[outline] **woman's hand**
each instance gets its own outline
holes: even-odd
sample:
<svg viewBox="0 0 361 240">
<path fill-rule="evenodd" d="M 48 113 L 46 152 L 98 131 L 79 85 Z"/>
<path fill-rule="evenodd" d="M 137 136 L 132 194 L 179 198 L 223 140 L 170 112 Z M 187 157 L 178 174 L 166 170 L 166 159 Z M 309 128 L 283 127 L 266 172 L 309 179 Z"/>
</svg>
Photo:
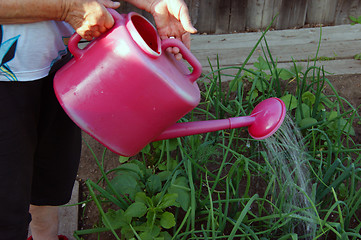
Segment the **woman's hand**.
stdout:
<svg viewBox="0 0 361 240">
<path fill-rule="evenodd" d="M 120 2 L 113 2 L 110 0 L 10 0 L 0 0 L 0 24 L 20 24 L 51 20 L 62 21 L 66 21 L 83 37 L 88 38 L 96 37 L 114 24 L 114 20 L 105 8 L 116 8 L 120 6 Z"/>
<path fill-rule="evenodd" d="M 197 31 L 193 26 L 190 18 L 188 8 L 183 0 L 154 0 L 150 8 L 150 12 L 153 16 L 161 39 L 173 37 L 180 40 L 185 44 L 187 48 L 190 48 L 190 33 L 196 33 Z M 181 59 L 182 57 L 177 47 L 172 48 L 168 48 L 167 50 L 173 53 L 177 59 Z"/>
<path fill-rule="evenodd" d="M 87 40 L 91 40 L 95 37 L 99 36 L 104 32 L 111 28 L 114 24 L 114 20 L 113 18 L 106 8 L 112 8 L 114 9 L 120 6 L 120 2 L 114 2 L 110 0 L 73 0 L 68 2 L 64 8 L 64 20 L 70 24 L 81 37 Z"/>
<path fill-rule="evenodd" d="M 183 0 L 125 0 L 132 4 L 141 9 L 143 9 L 149 12 L 153 15 L 160 38 L 164 39 L 173 37 L 180 40 L 190 49 L 190 33 L 196 33 L 197 31 L 192 25 L 187 6 Z M 172 52 L 176 57 L 178 59 L 182 58 L 178 48 L 174 47 L 175 48 L 169 48 L 168 51 Z"/>
<path fill-rule="evenodd" d="M 190 49 L 190 33 L 196 33 L 197 30 L 192 25 L 187 6 L 183 0 L 125 0 L 141 9 L 143 9 L 149 12 L 153 15 L 160 38 L 163 39 L 173 37 L 180 40 Z M 71 24 L 78 34 L 85 39 L 90 40 L 93 38 L 98 36 L 113 26 L 114 22 L 113 18 L 106 8 L 118 8 L 121 3 L 108 0 L 67 0 L 68 4 L 62 9 L 65 9 L 64 20 Z M 177 47 L 166 49 L 173 53 L 177 59 L 183 58 Z"/>
<path fill-rule="evenodd" d="M 190 45 L 190 33 L 196 33 L 197 31 L 193 26 L 190 18 L 188 8 L 183 0 L 154 0 L 151 5 L 149 11 L 153 16 L 155 20 L 159 34 L 161 38 L 165 38 L 174 37 L 182 41 L 189 49 Z"/>
</svg>

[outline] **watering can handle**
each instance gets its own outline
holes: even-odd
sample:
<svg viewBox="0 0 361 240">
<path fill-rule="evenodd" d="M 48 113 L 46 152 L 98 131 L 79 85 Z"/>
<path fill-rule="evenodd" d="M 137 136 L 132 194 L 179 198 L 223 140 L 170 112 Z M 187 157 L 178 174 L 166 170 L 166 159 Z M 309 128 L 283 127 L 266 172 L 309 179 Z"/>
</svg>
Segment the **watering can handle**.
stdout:
<svg viewBox="0 0 361 240">
<path fill-rule="evenodd" d="M 82 57 L 84 53 L 84 50 L 80 49 L 78 46 L 79 43 L 82 38 L 79 34 L 75 32 L 71 37 L 69 40 L 68 45 L 69 51 L 74 55 L 75 59 L 78 59 Z M 117 11 L 113 9 L 107 8 L 108 11 L 112 16 L 114 20 L 114 22 L 119 21 L 123 18 L 122 17 Z"/>
<path fill-rule="evenodd" d="M 166 51 L 167 48 L 172 47 L 178 47 L 184 59 L 190 64 L 193 69 L 192 73 L 188 74 L 187 73 L 187 77 L 191 82 L 195 82 L 200 76 L 202 72 L 202 67 L 200 63 L 187 47 L 179 40 L 175 39 L 163 39 L 161 45 L 162 43 L 162 51 Z"/>
<path fill-rule="evenodd" d="M 80 49 L 78 46 L 79 41 L 83 38 L 79 35 L 79 34 L 75 32 L 71 37 L 69 40 L 68 45 L 69 51 L 74 55 L 75 59 L 78 59 L 82 57 L 83 53 L 84 50 Z"/>
</svg>

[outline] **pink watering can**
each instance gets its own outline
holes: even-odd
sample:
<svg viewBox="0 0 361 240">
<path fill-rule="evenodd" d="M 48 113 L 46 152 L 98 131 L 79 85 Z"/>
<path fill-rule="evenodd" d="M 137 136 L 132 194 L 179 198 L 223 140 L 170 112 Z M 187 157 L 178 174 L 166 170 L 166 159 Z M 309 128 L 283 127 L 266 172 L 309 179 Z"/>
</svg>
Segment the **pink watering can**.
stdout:
<svg viewBox="0 0 361 240">
<path fill-rule="evenodd" d="M 78 44 L 81 38 L 78 34 L 74 34 L 69 41 L 69 48 L 74 58 L 57 72 L 54 81 L 54 89 L 60 104 L 73 121 L 81 128 L 115 153 L 125 156 L 132 156 L 136 154 L 150 142 L 189 135 L 248 126 L 249 134 L 256 139 L 263 139 L 273 134 L 279 127 L 283 121 L 286 112 L 284 103 L 276 98 L 267 99 L 256 106 L 250 116 L 238 117 L 227 119 L 181 123 L 175 123 L 200 103 L 200 92 L 196 81 L 201 74 L 201 64 L 181 42 L 175 39 L 169 39 L 161 41 L 154 26 L 146 19 L 137 13 L 121 14 L 109 9 L 116 23 L 109 31 L 91 42 L 83 49 L 78 49 Z M 184 62 L 176 60 L 173 55 L 165 51 L 169 47 L 178 47 L 184 59 L 193 69 L 191 73 Z"/>
</svg>

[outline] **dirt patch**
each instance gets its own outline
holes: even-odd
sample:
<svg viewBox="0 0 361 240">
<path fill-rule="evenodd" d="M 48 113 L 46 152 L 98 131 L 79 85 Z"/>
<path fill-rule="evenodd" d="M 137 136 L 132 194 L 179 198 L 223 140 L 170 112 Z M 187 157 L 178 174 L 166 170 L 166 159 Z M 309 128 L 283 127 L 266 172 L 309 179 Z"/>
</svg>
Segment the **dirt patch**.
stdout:
<svg viewBox="0 0 361 240">
<path fill-rule="evenodd" d="M 88 135 L 84 133 L 83 136 L 84 139 L 82 155 L 78 175 L 78 179 L 80 183 L 80 201 L 85 201 L 89 191 L 85 185 L 85 180 L 89 179 L 95 182 L 101 177 L 101 172 L 100 172 L 94 157 L 85 142 L 87 142 L 93 151 L 97 158 L 101 161 L 103 154 L 105 157 L 104 166 L 105 170 L 111 170 L 119 165 L 118 156 L 110 151 L 104 152 L 104 147 L 93 139 Z M 356 108 L 361 105 L 361 75 L 340 75 L 336 76 L 331 76 L 327 77 L 330 81 L 339 95 L 347 100 L 352 106 Z M 94 204 L 89 204 L 85 209 L 81 208 L 80 209 L 79 229 L 87 229 L 92 228 L 95 226 L 99 226 L 99 217 L 98 210 Z M 361 143 L 361 125 L 356 123 L 355 127 L 356 135 L 355 140 L 357 143 Z M 110 240 L 115 238 L 112 234 L 107 233 L 101 235 L 100 239 L 105 240 Z M 90 235 L 85 238 L 91 240 L 99 239 L 94 235 Z M 361 114 L 361 109 L 358 109 L 358 113 Z M 327 89 L 328 93 L 330 93 L 331 89 Z"/>
<path fill-rule="evenodd" d="M 340 75 L 338 76 L 331 76 L 327 77 L 336 90 L 339 95 L 347 100 L 353 107 L 357 108 L 357 110 L 358 114 L 361 115 L 361 108 L 358 108 L 361 104 L 361 75 Z M 354 126 L 356 134 L 354 138 L 355 142 L 357 143 L 361 143 L 361 124 L 355 122 Z M 349 107 L 345 105 L 345 109 L 349 109 Z"/>
<path fill-rule="evenodd" d="M 340 75 L 336 76 L 329 76 L 327 77 L 335 88 L 338 93 L 348 101 L 355 107 L 358 107 L 361 103 L 361 75 Z M 358 113 L 361 113 L 360 109 L 358 109 Z"/>
<path fill-rule="evenodd" d="M 108 150 L 104 153 L 105 147 L 99 143 L 90 136 L 83 131 L 83 139 L 82 154 L 78 172 L 79 190 L 79 201 L 81 202 L 86 200 L 89 195 L 89 191 L 84 181 L 89 180 L 96 182 L 101 178 L 102 174 L 99 169 L 98 164 L 95 158 L 95 156 L 102 165 L 102 160 L 104 157 L 103 166 L 105 171 L 113 169 L 119 165 L 119 156 L 112 152 Z M 99 216 L 99 212 L 95 204 L 92 202 L 86 205 L 82 204 L 79 208 L 79 218 L 78 229 L 90 229 L 99 226 L 100 220 Z M 107 240 L 114 239 L 114 236 L 110 233 L 102 233 L 100 239 Z M 91 240 L 95 240 L 99 238 L 94 234 L 88 236 L 84 239 Z"/>
</svg>

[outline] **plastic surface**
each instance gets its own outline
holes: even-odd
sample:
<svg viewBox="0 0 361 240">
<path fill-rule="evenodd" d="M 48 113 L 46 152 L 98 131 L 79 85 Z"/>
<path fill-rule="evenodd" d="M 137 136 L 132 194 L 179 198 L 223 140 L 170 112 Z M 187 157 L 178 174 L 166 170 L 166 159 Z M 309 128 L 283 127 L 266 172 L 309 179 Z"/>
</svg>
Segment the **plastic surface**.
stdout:
<svg viewBox="0 0 361 240">
<path fill-rule="evenodd" d="M 115 153 L 125 156 L 133 156 L 149 143 L 153 141 L 233 128 L 249 126 L 249 132 L 255 139 L 263 139 L 273 134 L 283 122 L 286 110 L 283 102 L 277 98 L 267 99 L 260 103 L 249 116 L 218 120 L 184 123 L 175 123 L 183 116 L 197 106 L 200 100 L 200 94 L 199 89 L 195 81 L 200 75 L 202 70 L 199 62 L 181 42 L 175 39 L 169 39 L 161 41 L 153 25 L 141 15 L 134 13 L 119 15 L 116 11 L 109 9 L 115 20 L 115 26 L 100 37 L 94 40 L 85 49 L 78 49 L 78 43 L 81 38 L 76 34 L 71 37 L 68 47 L 75 57 L 57 72 L 54 79 L 54 90 L 61 105 L 73 121 L 81 128 Z M 173 55 L 164 50 L 169 47 L 178 47 L 184 58 L 194 70 L 190 73 L 184 62 L 176 60 Z"/>
<path fill-rule="evenodd" d="M 155 141 L 178 137 L 180 137 L 197 134 L 221 130 L 238 128 L 243 127 L 248 127 L 248 130 L 251 136 L 256 139 L 264 139 L 270 136 L 277 131 L 277 130 L 281 125 L 284 119 L 286 111 L 286 107 L 282 100 L 275 98 L 269 98 L 258 104 L 249 116 L 236 117 L 227 119 L 192 122 L 177 123 L 170 127 L 155 139 Z"/>
<path fill-rule="evenodd" d="M 177 123 L 170 127 L 155 139 L 155 141 L 163 140 L 172 138 L 192 135 L 210 132 L 222 130 L 229 129 L 244 127 L 251 125 L 255 121 L 255 117 L 245 116 L 243 117 L 238 117 L 225 119 L 202 121 L 191 122 Z"/>
<path fill-rule="evenodd" d="M 286 113 L 286 109 L 285 105 L 283 101 L 277 98 L 271 98 L 264 100 L 255 107 L 250 116 L 256 118 L 253 124 L 249 126 L 248 130 L 250 135 L 255 139 L 260 139 L 258 140 L 264 139 L 270 136 L 276 132 L 283 122 Z"/>
<path fill-rule="evenodd" d="M 112 29 L 90 43 L 83 49 L 77 48 L 80 37 L 76 34 L 71 37 L 68 47 L 75 57 L 57 72 L 54 81 L 54 89 L 60 103 L 66 112 L 77 125 L 115 153 L 125 156 L 130 156 L 134 155 L 161 133 L 198 105 L 200 98 L 199 89 L 195 81 L 201 74 L 201 65 L 185 46 L 180 41 L 173 39 L 161 41 L 153 25 L 141 15 L 134 13 L 119 15 L 115 10 L 109 10 L 115 19 L 115 24 Z M 171 46 L 179 47 L 184 59 L 194 68 L 191 74 L 184 62 L 176 59 L 164 49 Z"/>
</svg>

